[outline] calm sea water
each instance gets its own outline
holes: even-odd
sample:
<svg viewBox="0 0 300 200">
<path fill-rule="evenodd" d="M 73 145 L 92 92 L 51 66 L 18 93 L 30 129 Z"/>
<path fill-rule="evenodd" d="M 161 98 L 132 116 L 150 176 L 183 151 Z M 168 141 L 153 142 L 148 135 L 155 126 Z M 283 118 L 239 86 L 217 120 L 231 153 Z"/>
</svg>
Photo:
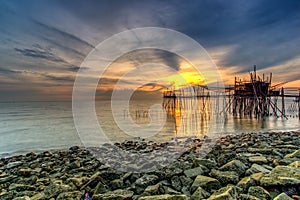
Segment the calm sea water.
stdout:
<svg viewBox="0 0 300 200">
<path fill-rule="evenodd" d="M 288 120 L 280 118 L 271 117 L 262 119 L 239 117 L 234 117 L 230 114 L 220 114 L 223 109 L 223 104 L 209 103 L 196 100 L 173 101 L 172 99 L 166 100 L 132 101 L 128 109 L 121 106 L 125 103 L 120 101 L 120 106 L 117 110 L 118 119 L 131 120 L 143 128 L 140 132 L 142 136 L 145 135 L 145 131 L 151 131 L 151 128 L 147 129 L 148 124 L 153 120 L 161 120 L 166 119 L 164 126 L 153 136 L 148 138 L 149 140 L 164 141 L 168 141 L 175 137 L 202 137 L 206 135 L 210 137 L 218 137 L 227 134 L 237 134 L 243 132 L 258 132 L 269 131 L 300 130 L 300 123 L 296 113 L 291 111 L 288 104 L 287 109 Z M 76 145 L 82 145 L 73 121 L 72 108 L 71 102 L 13 102 L 9 103 L 0 103 L 0 155 L 5 156 L 33 151 L 37 151 L 66 148 Z M 103 130 L 110 140 L 114 142 L 133 138 L 134 136 L 126 134 L 117 125 L 113 119 L 109 101 L 97 101 L 96 106 L 98 121 Z M 164 106 L 164 111 L 161 108 L 153 109 L 150 114 L 149 109 L 153 103 Z M 137 135 L 139 134 L 139 128 L 130 130 Z M 292 99 L 289 104 L 292 105 Z"/>
</svg>

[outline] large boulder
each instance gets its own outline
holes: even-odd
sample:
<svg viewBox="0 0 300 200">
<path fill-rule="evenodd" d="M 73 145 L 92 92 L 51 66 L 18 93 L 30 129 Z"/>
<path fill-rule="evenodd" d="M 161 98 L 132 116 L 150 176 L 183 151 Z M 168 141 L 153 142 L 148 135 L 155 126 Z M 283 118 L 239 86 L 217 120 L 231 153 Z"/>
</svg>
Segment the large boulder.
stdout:
<svg viewBox="0 0 300 200">
<path fill-rule="evenodd" d="M 217 179 L 205 176 L 199 175 L 195 178 L 195 179 L 191 187 L 191 193 L 195 193 L 194 192 L 197 188 L 201 187 L 205 190 L 209 192 L 213 190 L 217 190 L 217 189 L 221 188 L 221 184 L 220 183 Z"/>
<path fill-rule="evenodd" d="M 244 173 L 247 167 L 246 166 L 246 165 L 239 160 L 233 160 L 229 162 L 219 168 L 222 171 L 233 171 L 237 173 L 239 175 L 245 174 Z"/>
<path fill-rule="evenodd" d="M 248 194 L 256 197 L 260 199 L 261 200 L 270 200 L 271 198 L 271 197 L 268 191 L 267 191 L 263 188 L 259 186 L 251 186 L 248 191 Z"/>
<path fill-rule="evenodd" d="M 208 199 L 209 200 L 228 200 L 237 199 L 238 197 L 238 193 L 236 187 L 234 186 L 229 185 L 229 186 L 224 187 L 213 193 Z"/>
<path fill-rule="evenodd" d="M 288 166 L 276 166 L 270 173 L 264 176 L 260 179 L 260 185 L 265 186 L 280 186 L 285 185 L 283 186 L 292 185 L 296 185 L 300 184 L 300 169 Z"/>
<path fill-rule="evenodd" d="M 230 183 L 235 184 L 239 181 L 239 177 L 237 173 L 233 171 L 221 171 L 213 169 L 212 168 L 210 175 L 212 177 L 217 179 L 222 185 L 226 185 Z"/>
</svg>

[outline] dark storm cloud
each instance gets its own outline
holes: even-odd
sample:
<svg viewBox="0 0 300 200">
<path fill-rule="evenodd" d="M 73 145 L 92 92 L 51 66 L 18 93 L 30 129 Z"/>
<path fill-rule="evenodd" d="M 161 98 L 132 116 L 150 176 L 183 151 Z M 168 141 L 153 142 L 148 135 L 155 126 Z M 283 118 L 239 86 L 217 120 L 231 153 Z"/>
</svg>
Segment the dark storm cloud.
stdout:
<svg viewBox="0 0 300 200">
<path fill-rule="evenodd" d="M 178 71 L 180 68 L 180 63 L 182 60 L 182 58 L 175 54 L 174 53 L 163 50 L 155 49 L 150 49 L 141 49 L 129 52 L 129 53 L 123 55 L 117 62 L 123 62 L 128 60 L 134 64 L 136 66 L 143 64 L 152 63 L 162 64 L 170 67 Z"/>
<path fill-rule="evenodd" d="M 225 1 L 216 1 L 201 1 L 177 2 L 176 7 L 181 7 L 182 11 L 177 20 L 177 29 L 187 34 L 196 39 L 205 47 L 209 48 L 234 45 L 236 47 L 227 54 L 218 64 L 225 67 L 236 66 L 240 66 L 240 72 L 244 72 L 255 63 L 261 68 L 269 67 L 273 65 L 277 65 L 298 56 L 300 51 L 299 39 L 300 25 L 300 1 L 294 0 L 288 1 L 272 0 L 259 0 L 249 1 L 241 0 Z"/>
<path fill-rule="evenodd" d="M 80 43 L 85 46 L 92 48 L 94 48 L 95 47 L 82 39 L 74 35 L 61 30 L 57 28 L 46 24 L 38 21 L 37 20 L 33 20 L 35 23 L 44 29 L 46 29 L 50 36 L 50 33 L 54 33 L 53 34 L 57 40 L 57 38 L 56 37 L 69 40 L 74 41 L 78 43 Z"/>
</svg>

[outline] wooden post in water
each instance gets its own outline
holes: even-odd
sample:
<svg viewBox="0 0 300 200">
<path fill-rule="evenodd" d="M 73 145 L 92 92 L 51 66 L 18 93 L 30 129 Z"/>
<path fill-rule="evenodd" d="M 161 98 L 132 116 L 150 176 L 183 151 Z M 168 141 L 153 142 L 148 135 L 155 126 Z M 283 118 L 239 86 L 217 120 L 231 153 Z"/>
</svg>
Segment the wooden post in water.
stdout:
<svg viewBox="0 0 300 200">
<path fill-rule="evenodd" d="M 298 118 L 300 121 L 300 88 L 299 90 L 298 103 Z"/>
<path fill-rule="evenodd" d="M 284 94 L 284 90 L 283 86 L 281 90 L 282 102 L 282 116 L 285 116 L 285 105 Z"/>
</svg>

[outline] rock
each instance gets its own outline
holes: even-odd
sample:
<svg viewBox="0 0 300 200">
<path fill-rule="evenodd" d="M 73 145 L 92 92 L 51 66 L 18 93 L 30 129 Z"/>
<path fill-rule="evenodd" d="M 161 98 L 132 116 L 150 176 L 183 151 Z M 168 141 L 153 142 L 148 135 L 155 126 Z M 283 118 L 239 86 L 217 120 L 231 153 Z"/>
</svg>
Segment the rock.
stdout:
<svg viewBox="0 0 300 200">
<path fill-rule="evenodd" d="M 102 194 L 108 192 L 107 187 L 107 186 L 100 181 L 97 185 L 94 190 L 94 194 Z"/>
<path fill-rule="evenodd" d="M 190 193 L 194 193 L 197 188 L 201 187 L 205 190 L 209 192 L 213 190 L 215 190 L 221 188 L 220 182 L 217 179 L 205 176 L 199 175 L 195 178 L 195 179 L 191 187 Z"/>
<path fill-rule="evenodd" d="M 261 164 L 268 163 L 268 161 L 265 156 L 251 156 L 253 157 L 249 157 L 249 162 L 254 163 Z"/>
<path fill-rule="evenodd" d="M 254 186 L 255 186 L 255 182 L 254 179 L 248 176 L 243 178 L 237 183 L 238 188 L 239 187 L 242 188 L 244 192 L 247 192 L 249 188 L 249 187 Z"/>
<path fill-rule="evenodd" d="M 150 175 L 146 174 L 136 180 L 134 186 L 135 184 L 135 189 L 137 194 L 138 194 L 142 193 L 147 186 L 156 184 L 159 180 L 159 177 L 155 175 Z"/>
<path fill-rule="evenodd" d="M 196 190 L 192 195 L 190 199 L 191 200 L 200 200 L 208 198 L 210 195 L 210 193 L 209 193 L 202 188 L 200 187 L 196 189 Z"/>
<path fill-rule="evenodd" d="M 165 186 L 163 186 L 163 190 L 164 192 L 162 193 L 167 194 L 173 194 L 171 195 L 177 194 L 175 195 L 180 194 L 181 194 L 181 193 L 169 187 Z"/>
<path fill-rule="evenodd" d="M 45 193 L 41 192 L 42 193 L 39 193 L 31 197 L 31 200 L 42 200 L 46 199 L 46 197 Z"/>
<path fill-rule="evenodd" d="M 201 167 L 197 167 L 195 168 L 189 169 L 184 171 L 184 173 L 187 177 L 191 178 L 195 177 L 199 175 L 202 175 L 204 173 Z"/>
<path fill-rule="evenodd" d="M 260 199 L 254 196 L 247 194 L 240 194 L 239 196 L 239 200 L 260 200 Z"/>
<path fill-rule="evenodd" d="M 233 171 L 237 173 L 239 175 L 245 174 L 244 173 L 246 169 L 246 165 L 239 160 L 233 160 L 229 162 L 219 168 L 222 171 Z"/>
<path fill-rule="evenodd" d="M 207 159 L 199 158 L 195 158 L 193 162 L 194 162 L 195 166 L 203 165 L 204 166 L 210 169 L 217 168 L 217 164 L 215 160 Z"/>
<path fill-rule="evenodd" d="M 112 181 L 111 180 L 110 185 L 111 189 L 114 190 L 123 188 L 124 184 L 123 180 L 121 179 L 116 179 Z"/>
<path fill-rule="evenodd" d="M 288 154 L 283 158 L 300 158 L 300 149 L 297 150 L 290 154 Z"/>
<path fill-rule="evenodd" d="M 38 169 L 40 170 L 35 170 L 23 168 L 24 169 L 20 169 L 19 171 L 19 175 L 23 176 L 28 177 L 31 175 L 37 174 L 41 172 L 41 168 Z"/>
<path fill-rule="evenodd" d="M 0 177 L 0 184 L 6 183 L 11 181 L 16 178 L 18 178 L 16 176 L 8 175 L 9 174 L 5 175 L 2 174 L 2 177 Z"/>
<path fill-rule="evenodd" d="M 300 161 L 295 161 L 291 163 L 288 165 L 291 167 L 297 168 L 300 168 Z"/>
<path fill-rule="evenodd" d="M 272 148 L 250 148 L 252 147 L 248 148 L 248 152 L 251 153 L 256 153 L 267 154 L 268 155 L 272 153 Z"/>
<path fill-rule="evenodd" d="M 94 194 L 91 199 L 92 200 L 110 200 L 108 199 L 123 200 L 132 199 L 132 197 L 134 193 L 132 191 L 128 190 L 123 190 L 119 189 L 117 190 L 112 191 L 102 194 Z"/>
<path fill-rule="evenodd" d="M 167 167 L 165 171 L 166 175 L 166 177 L 171 178 L 173 176 L 182 174 L 183 171 L 180 167 L 179 169 L 179 165 L 176 161 L 175 163 L 173 163 Z"/>
<path fill-rule="evenodd" d="M 260 179 L 260 184 L 263 186 L 274 186 L 291 185 L 295 185 L 300 184 L 300 169 L 288 166 L 276 166 L 270 173 L 264 176 Z"/>
<path fill-rule="evenodd" d="M 273 199 L 274 200 L 294 200 L 286 194 L 284 193 L 282 193 L 280 194 Z"/>
<path fill-rule="evenodd" d="M 58 200 L 68 200 L 66 199 L 73 200 L 81 200 L 83 196 L 83 193 L 78 191 L 73 191 L 71 192 L 64 192 L 58 195 L 59 196 L 55 199 Z"/>
<path fill-rule="evenodd" d="M 145 189 L 142 195 L 143 196 L 159 195 L 161 193 L 162 189 L 162 184 L 158 183 L 159 184 L 149 186 Z"/>
<path fill-rule="evenodd" d="M 221 171 L 213 169 L 212 168 L 210 175 L 212 177 L 217 179 L 221 184 L 222 185 L 226 185 L 230 183 L 235 184 L 239 181 L 239 177 L 237 173 L 233 171 Z"/>
<path fill-rule="evenodd" d="M 27 196 L 22 196 L 24 197 L 17 197 L 12 200 L 31 200 L 31 198 Z"/>
<path fill-rule="evenodd" d="M 173 188 L 178 191 L 181 191 L 182 187 L 182 184 L 179 177 L 177 176 L 173 176 L 171 179 L 171 183 Z"/>
<path fill-rule="evenodd" d="M 256 197 L 261 200 L 267 200 L 271 199 L 271 197 L 268 191 L 263 188 L 259 186 L 251 186 L 248 191 L 248 194 Z"/>
<path fill-rule="evenodd" d="M 71 186 L 65 185 L 61 185 L 53 183 L 52 183 L 44 189 L 44 192 L 47 198 L 57 197 L 60 193 L 67 192 L 73 189 L 69 187 Z"/>
<path fill-rule="evenodd" d="M 22 165 L 23 163 L 20 161 L 15 161 L 17 162 L 12 162 L 8 163 L 5 167 L 5 169 L 11 169 Z"/>
<path fill-rule="evenodd" d="M 235 186 L 229 186 L 231 185 L 224 187 L 213 193 L 208 199 L 209 200 L 226 200 L 237 199 L 238 195 L 237 191 Z"/>
<path fill-rule="evenodd" d="M 221 166 L 229 162 L 234 159 L 235 159 L 236 155 L 236 152 L 234 151 L 229 152 L 231 153 L 227 153 L 227 152 L 223 154 L 220 155 L 217 159 L 218 165 Z"/>
<path fill-rule="evenodd" d="M 262 166 L 255 163 L 247 170 L 246 169 L 246 173 L 244 174 L 249 175 L 251 175 L 255 173 L 261 172 L 265 174 L 269 173 L 271 171 Z"/>
<path fill-rule="evenodd" d="M 24 191 L 28 190 L 33 191 L 36 189 L 35 187 L 30 185 L 26 185 L 13 183 L 9 186 L 9 190 L 14 191 L 14 190 L 18 192 Z"/>
<path fill-rule="evenodd" d="M 86 183 L 89 181 L 89 178 L 85 176 L 81 177 L 75 177 L 68 179 L 71 180 L 74 185 L 78 188 L 80 188 Z"/>
<path fill-rule="evenodd" d="M 136 180 L 135 184 L 139 186 L 146 187 L 146 186 L 155 184 L 159 179 L 159 177 L 155 175 L 150 175 L 146 174 Z"/>
<path fill-rule="evenodd" d="M 188 200 L 188 197 L 185 195 L 177 195 L 163 194 L 165 195 L 161 195 L 147 196 L 138 198 L 138 200 Z"/>
<path fill-rule="evenodd" d="M 99 181 L 104 182 L 103 178 L 99 175 L 101 175 L 101 172 L 96 172 L 96 173 L 92 175 L 89 179 L 90 180 L 79 189 L 82 190 L 86 188 L 88 186 L 92 188 L 96 186 L 96 183 L 97 185 Z"/>
</svg>

